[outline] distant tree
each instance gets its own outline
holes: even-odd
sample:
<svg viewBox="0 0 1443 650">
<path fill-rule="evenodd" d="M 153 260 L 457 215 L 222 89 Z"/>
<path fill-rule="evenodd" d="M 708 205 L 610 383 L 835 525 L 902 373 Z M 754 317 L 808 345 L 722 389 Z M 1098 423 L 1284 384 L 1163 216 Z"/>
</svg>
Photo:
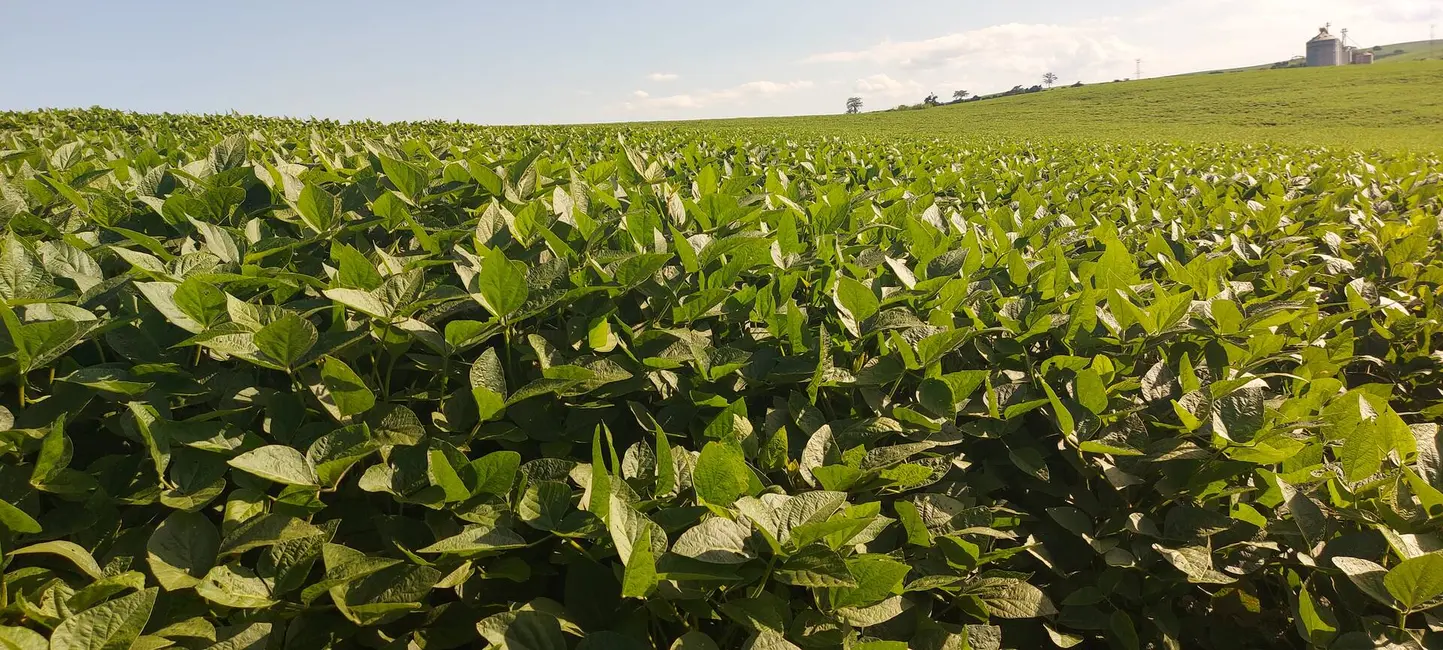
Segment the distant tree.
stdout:
<svg viewBox="0 0 1443 650">
<path fill-rule="evenodd" d="M 859 113 L 863 105 L 863 101 L 861 97 L 854 97 L 847 98 L 846 107 L 846 114 L 854 114 Z"/>
<path fill-rule="evenodd" d="M 937 106 L 939 103 L 936 93 L 931 93 L 925 98 L 923 102 L 924 106 Z"/>
<path fill-rule="evenodd" d="M 1043 80 L 1045 85 L 1050 88 L 1059 78 L 1055 73 L 1050 72 L 1043 74 Z"/>
<path fill-rule="evenodd" d="M 970 92 L 966 90 L 956 90 L 953 94 L 954 100 L 961 101 L 967 98 L 970 94 Z"/>
</svg>

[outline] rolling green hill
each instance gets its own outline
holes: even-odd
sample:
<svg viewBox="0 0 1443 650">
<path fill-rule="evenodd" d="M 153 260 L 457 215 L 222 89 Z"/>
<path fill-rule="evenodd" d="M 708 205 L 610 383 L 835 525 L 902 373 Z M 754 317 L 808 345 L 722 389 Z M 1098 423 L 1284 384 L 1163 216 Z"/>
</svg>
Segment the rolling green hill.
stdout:
<svg viewBox="0 0 1443 650">
<path fill-rule="evenodd" d="M 1382 50 L 1375 53 L 1375 63 L 1432 60 L 1443 60 L 1443 42 L 1416 41 L 1382 46 Z"/>
<path fill-rule="evenodd" d="M 1374 64 L 1408 62 L 1430 60 L 1443 60 L 1443 42 L 1429 41 L 1425 40 L 1409 42 L 1389 44 L 1365 48 L 1374 51 L 1375 59 Z M 1300 56 L 1292 61 L 1283 61 L 1233 68 L 1186 73 L 1190 75 L 1203 74 L 1215 74 L 1274 69 L 1281 64 L 1291 64 L 1301 67 Z"/>
<path fill-rule="evenodd" d="M 1192 75 L 1052 89 L 1044 92 L 917 110 L 841 115 L 694 121 L 682 123 L 703 127 L 738 127 L 868 136 L 1059 139 L 1109 141 L 1189 141 L 1264 142 L 1374 149 L 1443 150 L 1443 61 L 1407 61 L 1384 65 L 1249 71 L 1230 74 Z"/>
</svg>

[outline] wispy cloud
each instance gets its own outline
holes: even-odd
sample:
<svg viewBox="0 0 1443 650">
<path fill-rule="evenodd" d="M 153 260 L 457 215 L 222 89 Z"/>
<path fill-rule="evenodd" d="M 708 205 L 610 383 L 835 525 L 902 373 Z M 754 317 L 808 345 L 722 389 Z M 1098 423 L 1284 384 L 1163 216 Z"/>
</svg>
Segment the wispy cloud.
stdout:
<svg viewBox="0 0 1443 650">
<path fill-rule="evenodd" d="M 653 97 L 641 91 L 632 94 L 637 100 L 623 104 L 629 110 L 652 109 L 695 109 L 721 104 L 743 105 L 751 100 L 784 94 L 813 87 L 813 82 L 805 80 L 785 82 L 776 82 L 762 80 L 745 83 L 719 90 L 702 90 L 694 92 Z"/>
<path fill-rule="evenodd" d="M 645 99 L 650 97 L 650 95 L 647 91 L 641 90 L 636 90 L 632 93 L 635 98 Z"/>
<path fill-rule="evenodd" d="M 672 73 L 654 72 L 647 75 L 648 79 L 655 82 L 670 82 L 679 79 L 679 75 Z"/>
<path fill-rule="evenodd" d="M 1100 25 L 1071 25 L 1010 23 L 920 40 L 902 41 L 886 41 L 860 49 L 818 53 L 805 58 L 803 62 L 812 64 L 865 62 L 913 70 L 974 66 L 1020 70 L 1036 70 L 1063 63 L 1093 63 L 1103 61 L 1123 61 L 1137 50 Z"/>
<path fill-rule="evenodd" d="M 887 74 L 880 73 L 857 79 L 853 85 L 853 90 L 866 98 L 894 98 L 906 96 L 920 96 L 923 92 L 923 84 L 911 79 L 899 80 L 894 78 Z"/>
<path fill-rule="evenodd" d="M 954 89 L 961 88 L 982 92 L 1040 82 L 1044 72 L 1058 73 L 1066 83 L 1078 79 L 1109 79 L 1129 76 L 1135 58 L 1143 58 L 1145 49 L 1121 37 L 1115 20 L 1094 20 L 1076 24 L 1037 24 L 1009 23 L 915 40 L 885 41 L 853 49 L 816 53 L 803 59 L 802 64 L 815 66 L 832 65 L 868 75 L 854 78 L 853 91 L 867 98 L 920 100 L 928 92 L 936 92 L 949 97 Z"/>
</svg>

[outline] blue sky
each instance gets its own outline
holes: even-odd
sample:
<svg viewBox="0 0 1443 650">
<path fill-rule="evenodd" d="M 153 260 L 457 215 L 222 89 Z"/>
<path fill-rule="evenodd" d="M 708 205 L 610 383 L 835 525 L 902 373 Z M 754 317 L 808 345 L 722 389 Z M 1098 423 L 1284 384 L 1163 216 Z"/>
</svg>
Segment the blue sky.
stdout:
<svg viewBox="0 0 1443 650">
<path fill-rule="evenodd" d="M 441 118 L 486 123 L 559 123 L 839 112 L 848 96 L 862 96 L 869 110 L 918 101 L 930 91 L 948 98 L 956 88 L 986 93 L 1037 82 L 1050 70 L 1066 83 L 1103 81 L 1132 76 L 1138 57 L 1147 76 L 1280 60 L 1303 52 L 1303 44 L 1325 21 L 1344 28 L 1362 45 L 1427 39 L 1429 22 L 1443 23 L 1443 0 L 1038 0 L 1008 3 L 949 0 L 728 0 L 724 2 L 560 1 L 389 2 L 322 0 L 161 1 L 0 0 L 0 110 L 98 105 L 149 112 L 225 112 L 383 120 Z"/>
</svg>

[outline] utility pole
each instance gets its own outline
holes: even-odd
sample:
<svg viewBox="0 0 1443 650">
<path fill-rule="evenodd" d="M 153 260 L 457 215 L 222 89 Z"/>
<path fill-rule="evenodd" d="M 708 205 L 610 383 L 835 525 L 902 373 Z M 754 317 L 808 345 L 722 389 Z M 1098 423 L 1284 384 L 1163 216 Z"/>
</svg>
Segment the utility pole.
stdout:
<svg viewBox="0 0 1443 650">
<path fill-rule="evenodd" d="M 1141 58 L 1135 60 L 1136 65 L 1135 74 L 1135 79 L 1139 81 L 1142 77 L 1141 64 Z"/>
</svg>

